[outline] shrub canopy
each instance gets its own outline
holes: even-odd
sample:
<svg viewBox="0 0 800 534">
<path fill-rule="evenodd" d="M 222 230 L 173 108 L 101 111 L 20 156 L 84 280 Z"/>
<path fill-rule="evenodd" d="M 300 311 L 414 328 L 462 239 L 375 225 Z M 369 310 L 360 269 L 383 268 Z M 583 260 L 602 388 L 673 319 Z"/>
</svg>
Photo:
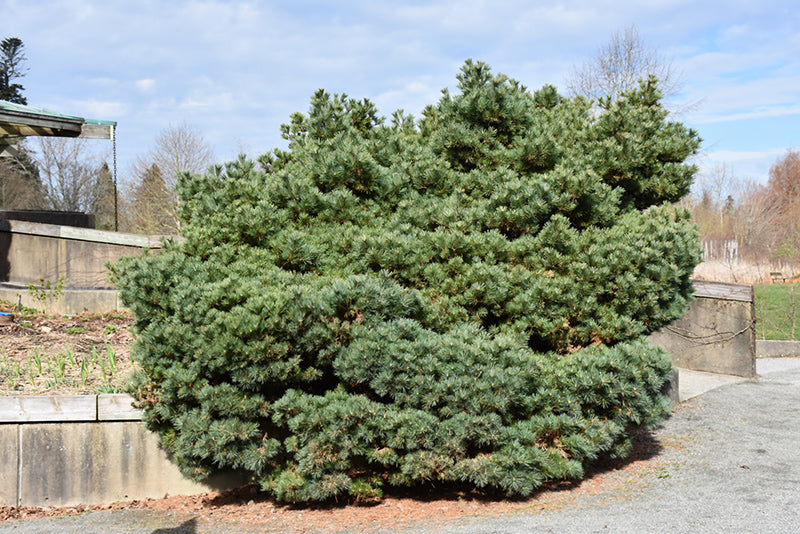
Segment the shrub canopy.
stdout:
<svg viewBox="0 0 800 534">
<path fill-rule="evenodd" d="M 626 454 L 633 428 L 660 422 L 670 405 L 659 392 L 672 366 L 667 355 L 642 337 L 679 317 L 692 293 L 689 277 L 698 259 L 698 239 L 686 213 L 669 205 L 688 192 L 695 168 L 683 162 L 699 148 L 697 133 L 667 119 L 654 78 L 593 114 L 588 100 L 562 98 L 551 85 L 534 92 L 482 63 L 467 61 L 458 77 L 458 93 L 447 92 L 416 121 L 399 110 L 385 121 L 371 102 L 317 91 L 307 114 L 295 113 L 282 129 L 289 150 L 275 150 L 253 162 L 244 157 L 201 175 L 185 176 L 179 182 L 183 242 L 167 242 L 162 253 L 123 260 L 113 269 L 125 302 L 135 314 L 138 338 L 133 352 L 141 367 L 130 389 L 145 409 L 145 418 L 184 473 L 199 479 L 221 468 L 247 469 L 266 491 L 286 501 L 320 500 L 348 494 L 363 498 L 379 496 L 383 487 L 449 481 L 499 489 L 510 495 L 528 495 L 548 479 L 579 478 L 593 459 Z"/>
</svg>

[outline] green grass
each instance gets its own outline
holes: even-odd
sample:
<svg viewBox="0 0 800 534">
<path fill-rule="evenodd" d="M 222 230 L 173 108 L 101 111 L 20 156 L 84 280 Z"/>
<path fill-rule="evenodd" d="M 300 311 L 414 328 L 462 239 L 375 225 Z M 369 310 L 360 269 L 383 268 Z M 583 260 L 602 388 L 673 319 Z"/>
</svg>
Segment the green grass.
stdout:
<svg viewBox="0 0 800 534">
<path fill-rule="evenodd" d="M 780 340 L 797 340 L 800 336 L 800 284 L 755 284 L 755 308 L 757 321 L 756 328 L 756 335 L 758 339 Z"/>
</svg>

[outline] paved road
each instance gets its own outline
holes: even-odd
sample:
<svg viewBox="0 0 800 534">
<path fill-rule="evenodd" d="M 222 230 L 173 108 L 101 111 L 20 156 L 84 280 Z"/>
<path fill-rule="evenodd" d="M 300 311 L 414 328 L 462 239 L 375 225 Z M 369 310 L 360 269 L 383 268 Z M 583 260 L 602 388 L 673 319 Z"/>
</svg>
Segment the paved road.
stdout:
<svg viewBox="0 0 800 534">
<path fill-rule="evenodd" d="M 563 508 L 545 512 L 534 511 L 487 517 L 463 518 L 456 521 L 440 522 L 434 519 L 414 525 L 401 532 L 494 534 L 542 532 L 613 533 L 674 532 L 706 533 L 733 532 L 800 533 L 800 359 L 779 361 L 759 361 L 760 379 L 723 386 L 683 403 L 656 434 L 660 442 L 668 444 L 659 460 L 660 471 L 655 476 L 632 478 L 614 490 L 586 496 Z M 90 534 L 130 533 L 139 534 L 202 534 L 216 532 L 243 534 L 259 531 L 240 525 L 228 525 L 160 512 L 130 510 L 94 513 L 76 517 L 11 521 L 0 524 L 0 533 L 32 534 L 52 532 Z M 399 532 L 395 528 L 378 532 Z"/>
</svg>

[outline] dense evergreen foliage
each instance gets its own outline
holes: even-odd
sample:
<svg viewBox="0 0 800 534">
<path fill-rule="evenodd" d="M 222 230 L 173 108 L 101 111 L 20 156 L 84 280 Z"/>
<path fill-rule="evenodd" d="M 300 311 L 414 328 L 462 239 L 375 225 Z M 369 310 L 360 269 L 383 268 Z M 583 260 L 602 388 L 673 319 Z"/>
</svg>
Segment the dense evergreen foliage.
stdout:
<svg viewBox="0 0 800 534">
<path fill-rule="evenodd" d="M 417 121 L 398 111 L 386 122 L 369 101 L 317 91 L 307 115 L 295 113 L 283 130 L 289 150 L 276 150 L 254 162 L 242 158 L 201 175 L 184 176 L 179 185 L 184 242 L 168 244 L 162 253 L 122 261 L 115 270 L 123 297 L 137 317 L 138 340 L 134 351 L 141 367 L 132 390 L 145 409 L 146 420 L 185 473 L 199 478 L 221 468 L 247 469 L 267 492 L 287 501 L 321 500 L 339 495 L 373 498 L 386 486 L 455 481 L 526 496 L 547 479 L 578 478 L 593 459 L 626 454 L 632 428 L 660 422 L 670 405 L 659 392 L 671 368 L 669 357 L 642 337 L 680 316 L 691 294 L 689 276 L 698 259 L 698 241 L 687 214 L 669 205 L 688 191 L 695 168 L 683 163 L 700 144 L 695 132 L 667 120 L 654 79 L 593 113 L 588 100 L 562 98 L 551 85 L 534 92 L 480 63 L 468 61 L 458 77 L 458 94 L 447 93 Z"/>
</svg>

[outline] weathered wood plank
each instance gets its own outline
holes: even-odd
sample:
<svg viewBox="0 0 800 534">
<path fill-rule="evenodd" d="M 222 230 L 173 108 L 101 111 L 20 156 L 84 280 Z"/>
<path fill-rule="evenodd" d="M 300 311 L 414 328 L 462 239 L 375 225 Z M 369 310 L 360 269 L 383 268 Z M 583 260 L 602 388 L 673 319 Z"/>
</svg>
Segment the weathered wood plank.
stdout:
<svg viewBox="0 0 800 534">
<path fill-rule="evenodd" d="M 141 410 L 137 409 L 132 406 L 133 399 L 131 396 L 123 394 L 100 394 L 97 399 L 97 415 L 99 421 L 136 421 L 141 420 Z"/>
<path fill-rule="evenodd" d="M 60 422 L 73 421 L 97 421 L 97 399 L 95 395 L 53 395 L 51 396 L 24 396 L 0 397 L 0 423 Z"/>
<path fill-rule="evenodd" d="M 737 301 L 752 302 L 754 298 L 753 286 L 746 284 L 738 284 L 708 281 L 704 280 L 693 280 L 693 284 L 695 289 L 694 296 L 701 298 L 712 298 Z"/>
<path fill-rule="evenodd" d="M 106 124 L 83 124 L 81 128 L 80 138 L 103 139 L 113 139 L 113 126 Z"/>
</svg>

